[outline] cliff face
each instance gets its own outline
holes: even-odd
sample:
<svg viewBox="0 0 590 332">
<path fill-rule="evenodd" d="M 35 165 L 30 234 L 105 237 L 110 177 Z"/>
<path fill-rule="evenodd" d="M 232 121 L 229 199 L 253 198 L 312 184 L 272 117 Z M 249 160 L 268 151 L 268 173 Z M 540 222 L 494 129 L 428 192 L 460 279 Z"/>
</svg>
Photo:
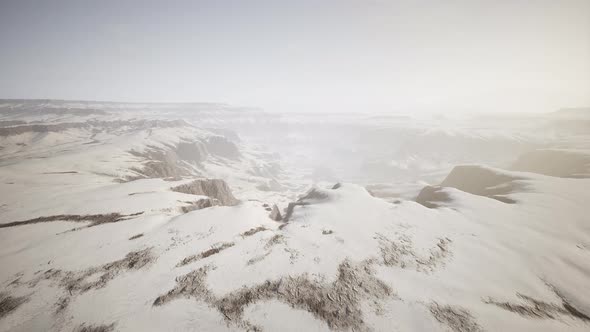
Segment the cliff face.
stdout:
<svg viewBox="0 0 590 332">
<path fill-rule="evenodd" d="M 523 178 L 498 170 L 482 166 L 474 165 L 455 166 L 439 186 L 427 186 L 422 189 L 414 201 L 432 209 L 438 207 L 443 203 L 447 203 L 451 201 L 450 195 L 445 191 L 444 187 L 453 188 L 475 195 L 491 198 L 506 203 L 515 203 L 514 199 L 505 196 L 522 188 L 522 185 L 516 181 Z"/>
<path fill-rule="evenodd" d="M 187 194 L 207 196 L 218 201 L 219 205 L 232 206 L 236 205 L 240 202 L 233 195 L 229 187 L 225 181 L 220 179 L 206 179 L 202 180 L 197 180 L 172 188 L 173 191 L 179 192 Z"/>
<path fill-rule="evenodd" d="M 512 170 L 530 172 L 551 176 L 573 178 L 586 178 L 590 177 L 590 153 L 572 150 L 542 149 L 529 152 L 521 155 L 511 167 Z"/>
</svg>

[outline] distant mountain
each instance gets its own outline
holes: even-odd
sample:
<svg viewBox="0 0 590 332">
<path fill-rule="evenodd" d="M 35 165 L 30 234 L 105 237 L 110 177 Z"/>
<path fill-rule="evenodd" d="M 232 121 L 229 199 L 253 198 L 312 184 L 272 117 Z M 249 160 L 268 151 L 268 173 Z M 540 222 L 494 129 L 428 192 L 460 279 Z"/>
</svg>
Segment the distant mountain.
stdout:
<svg viewBox="0 0 590 332">
<path fill-rule="evenodd" d="M 552 114 L 560 117 L 564 117 L 585 118 L 590 118 L 590 107 L 579 107 L 575 108 L 562 108 Z"/>
</svg>

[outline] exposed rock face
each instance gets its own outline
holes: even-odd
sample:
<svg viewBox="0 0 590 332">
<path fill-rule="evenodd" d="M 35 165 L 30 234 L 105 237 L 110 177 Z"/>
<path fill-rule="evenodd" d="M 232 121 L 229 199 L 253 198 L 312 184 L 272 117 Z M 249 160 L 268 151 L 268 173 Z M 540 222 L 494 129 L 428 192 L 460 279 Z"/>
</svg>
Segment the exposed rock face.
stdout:
<svg viewBox="0 0 590 332">
<path fill-rule="evenodd" d="M 0 136 L 8 136 L 17 135 L 29 132 L 40 133 L 55 132 L 59 132 L 71 129 L 96 129 L 98 128 L 109 131 L 115 130 L 119 130 L 125 127 L 128 127 L 132 130 L 150 129 L 155 127 L 164 128 L 184 126 L 189 125 L 185 122 L 180 120 L 165 121 L 167 120 L 149 120 L 127 121 L 119 120 L 117 121 L 98 121 L 76 122 L 68 122 L 52 124 L 25 124 L 16 126 L 0 128 Z"/>
<path fill-rule="evenodd" d="M 531 172 L 551 176 L 573 178 L 586 178 L 590 177 L 590 154 L 581 152 L 564 150 L 537 150 L 523 154 L 518 159 L 512 166 L 511 169 L 519 171 Z"/>
<path fill-rule="evenodd" d="M 285 222 L 289 221 L 293 213 L 296 206 L 302 206 L 317 203 L 324 200 L 328 199 L 329 195 L 316 188 L 312 188 L 303 196 L 298 199 L 297 201 L 289 203 L 285 212 L 285 215 L 283 219 Z"/>
<path fill-rule="evenodd" d="M 269 216 L 270 218 L 271 219 L 275 221 L 280 221 L 282 220 L 282 216 L 277 205 L 275 205 L 277 204 L 273 205 L 272 210 Z"/>
<path fill-rule="evenodd" d="M 444 187 L 452 187 L 475 195 L 488 196 L 503 195 L 512 192 L 514 188 L 512 181 L 520 179 L 520 178 L 505 174 L 499 172 L 482 166 L 456 166 L 440 185 Z"/>
<path fill-rule="evenodd" d="M 198 142 L 180 142 L 176 147 L 176 153 L 179 159 L 191 162 L 199 163 L 205 160 L 208 154 L 207 150 L 202 143 Z"/>
<path fill-rule="evenodd" d="M 522 178 L 503 173 L 500 171 L 480 166 L 468 165 L 463 166 L 456 166 L 449 174 L 439 186 L 428 186 L 422 189 L 415 201 L 429 208 L 435 208 L 440 206 L 436 202 L 442 203 L 451 201 L 449 195 L 443 191 L 442 187 L 451 187 L 469 193 L 494 199 L 506 203 L 515 203 L 515 201 L 505 195 L 513 192 L 521 186 L 514 181 L 522 179 Z"/>
<path fill-rule="evenodd" d="M 206 143 L 207 149 L 212 154 L 226 158 L 230 159 L 235 160 L 239 159 L 241 155 L 240 154 L 238 149 L 236 145 L 222 136 L 213 136 L 209 137 Z"/>
<path fill-rule="evenodd" d="M 198 174 L 197 170 L 190 165 L 196 165 L 206 159 L 208 155 L 206 148 L 201 142 L 192 142 L 184 141 L 175 146 L 169 146 L 168 149 L 164 149 L 151 146 L 145 152 L 129 151 L 134 156 L 146 159 L 147 161 L 142 168 L 133 168 L 132 170 L 140 174 L 139 176 L 132 176 L 126 180 L 134 180 L 142 178 L 150 178 L 179 179 L 184 176 L 188 176 Z"/>
<path fill-rule="evenodd" d="M 439 186 L 427 186 L 422 189 L 418 195 L 415 200 L 416 202 L 425 206 L 429 208 L 438 208 L 441 204 L 436 203 L 444 203 L 452 201 L 447 193 L 443 191 L 443 188 Z"/>
<path fill-rule="evenodd" d="M 132 176 L 126 179 L 130 181 L 143 178 L 166 178 L 179 179 L 183 176 L 190 175 L 190 172 L 186 169 L 178 165 L 178 160 L 177 156 L 174 152 L 160 149 L 151 149 L 143 153 L 130 150 L 130 154 L 139 157 L 144 158 L 148 160 L 143 166 L 142 168 L 133 168 L 131 169 L 141 175 L 136 176 Z"/>
<path fill-rule="evenodd" d="M 160 147 L 150 146 L 146 150 L 141 152 L 135 151 L 128 151 L 134 156 L 146 159 L 146 161 L 141 168 L 133 168 L 132 170 L 138 173 L 138 176 L 127 177 L 127 180 L 134 180 L 144 178 L 150 178 L 179 179 L 186 176 L 196 175 L 200 175 L 199 165 L 211 155 L 235 160 L 240 158 L 240 152 L 235 144 L 220 136 L 213 136 L 205 140 L 191 140 L 185 139 L 175 145 L 166 145 L 164 148 Z"/>
<path fill-rule="evenodd" d="M 187 194 L 200 195 L 207 196 L 218 201 L 219 205 L 230 206 L 236 205 L 240 202 L 233 195 L 229 187 L 224 180 L 218 179 L 206 179 L 202 180 L 197 180 L 172 188 L 170 190 Z"/>
<path fill-rule="evenodd" d="M 220 205 L 219 201 L 217 199 L 205 198 L 206 199 L 201 199 L 188 205 L 181 208 L 184 213 L 188 213 L 189 212 L 206 208 L 218 205 Z"/>
<path fill-rule="evenodd" d="M 274 179 L 271 179 L 265 183 L 261 184 L 256 187 L 258 190 L 265 191 L 273 191 L 277 192 L 284 191 L 285 189 L 279 182 Z"/>
</svg>

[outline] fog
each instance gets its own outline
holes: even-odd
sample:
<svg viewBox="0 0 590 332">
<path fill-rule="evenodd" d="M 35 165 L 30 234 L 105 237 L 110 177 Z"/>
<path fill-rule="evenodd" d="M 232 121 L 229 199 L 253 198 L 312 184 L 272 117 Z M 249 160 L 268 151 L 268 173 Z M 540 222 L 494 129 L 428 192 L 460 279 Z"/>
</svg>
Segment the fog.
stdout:
<svg viewBox="0 0 590 332">
<path fill-rule="evenodd" d="M 3 50 L 0 55 L 0 89 L 3 98 L 38 98 L 154 102 L 219 102 L 263 108 L 268 111 L 319 112 L 547 112 L 563 107 L 590 105 L 590 2 L 583 0 L 549 1 L 323 1 L 173 1 L 164 3 L 155 1 L 7 1 L 0 3 L 0 39 Z"/>
<path fill-rule="evenodd" d="M 0 1 L 0 332 L 39 331 L 107 332 L 164 331 L 416 331 L 453 332 L 516 331 L 589 331 L 590 316 L 590 240 L 590 1 L 460 1 L 29 1 Z"/>
</svg>

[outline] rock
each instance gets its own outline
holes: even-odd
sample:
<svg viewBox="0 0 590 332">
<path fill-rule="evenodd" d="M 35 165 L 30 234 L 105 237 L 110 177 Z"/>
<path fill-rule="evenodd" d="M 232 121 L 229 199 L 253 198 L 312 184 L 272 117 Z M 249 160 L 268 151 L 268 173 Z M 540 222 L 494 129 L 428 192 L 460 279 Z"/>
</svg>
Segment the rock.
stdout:
<svg viewBox="0 0 590 332">
<path fill-rule="evenodd" d="M 239 201 L 233 195 L 229 187 L 224 180 L 218 179 L 206 179 L 202 180 L 197 180 L 172 188 L 170 190 L 187 194 L 200 195 L 207 196 L 218 201 L 219 205 L 228 206 L 238 205 Z"/>
<path fill-rule="evenodd" d="M 426 207 L 431 208 L 438 208 L 441 204 L 436 203 L 447 203 L 451 201 L 450 196 L 445 192 L 444 192 L 442 187 L 438 186 L 425 186 L 420 192 L 416 198 L 415 201 L 420 204 Z"/>
<path fill-rule="evenodd" d="M 196 210 L 198 210 L 214 206 L 220 205 L 218 200 L 217 199 L 205 198 L 206 199 L 201 199 L 186 206 L 183 206 L 182 209 L 183 212 L 186 213 Z"/>
<path fill-rule="evenodd" d="M 282 220 L 282 216 L 277 205 L 275 204 L 274 204 L 271 212 L 269 216 L 270 218 L 271 219 L 275 221 L 280 221 Z"/>
<path fill-rule="evenodd" d="M 311 188 L 305 195 L 301 196 L 298 200 L 294 202 L 290 202 L 287 207 L 283 221 L 287 222 L 291 217 L 293 213 L 296 206 L 303 206 L 312 204 L 316 204 L 329 199 L 329 195 L 325 192 L 317 188 Z"/>
<path fill-rule="evenodd" d="M 232 142 L 222 136 L 210 136 L 206 143 L 207 150 L 212 154 L 233 160 L 240 159 L 241 155 L 236 145 Z"/>
<path fill-rule="evenodd" d="M 472 194 L 491 198 L 506 203 L 512 204 L 517 202 L 505 195 L 512 193 L 519 189 L 522 189 L 522 185 L 515 181 L 523 179 L 507 172 L 486 167 L 474 165 L 455 166 L 439 186 L 428 186 L 424 187 L 416 198 L 416 202 L 430 208 L 435 208 L 441 206 L 436 202 L 440 203 L 451 202 L 450 196 L 444 191 L 444 187 L 450 187 Z"/>
<path fill-rule="evenodd" d="M 520 156 L 512 166 L 511 170 L 530 172 L 556 177 L 577 178 L 590 178 L 590 153 L 572 150 L 545 149 L 543 150 L 537 150 L 526 153 Z"/>
</svg>

